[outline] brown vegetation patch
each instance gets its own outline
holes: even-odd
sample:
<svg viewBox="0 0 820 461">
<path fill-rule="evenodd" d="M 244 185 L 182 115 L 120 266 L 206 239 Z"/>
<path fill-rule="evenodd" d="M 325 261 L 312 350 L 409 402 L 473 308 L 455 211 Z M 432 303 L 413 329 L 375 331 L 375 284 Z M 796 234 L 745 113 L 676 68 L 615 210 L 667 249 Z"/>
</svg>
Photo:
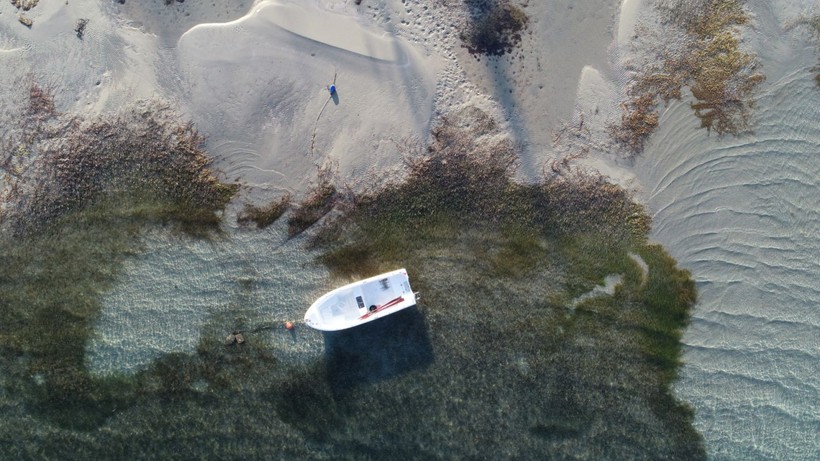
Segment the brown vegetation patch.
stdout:
<svg viewBox="0 0 820 461">
<path fill-rule="evenodd" d="M 259 207 L 250 204 L 246 204 L 243 210 L 237 218 L 237 222 L 241 225 L 249 225 L 254 222 L 257 228 L 262 229 L 271 225 L 285 213 L 290 205 L 291 195 L 287 194 L 280 199 L 272 201 L 267 205 Z"/>
<path fill-rule="evenodd" d="M 811 16 L 802 15 L 788 25 L 788 29 L 797 26 L 806 27 L 817 44 L 818 51 L 820 51 L 820 14 L 815 14 Z M 815 73 L 815 81 L 818 87 L 820 87 L 820 62 L 811 70 Z"/>
<path fill-rule="evenodd" d="M 17 8 L 22 10 L 27 11 L 36 6 L 39 0 L 10 0 L 11 4 Z"/>
<path fill-rule="evenodd" d="M 174 222 L 187 232 L 197 232 L 205 227 L 214 228 L 220 220 L 219 212 L 239 187 L 221 183 L 210 168 L 211 160 L 201 148 L 203 138 L 190 123 L 181 123 L 169 106 L 156 102 L 145 104 L 120 113 L 88 120 L 56 112 L 53 99 L 46 90 L 33 83 L 29 92 L 29 104 L 18 136 L 3 144 L 0 154 L 3 166 L 14 170 L 16 179 L 3 214 L 3 222 L 18 234 L 40 229 L 64 215 L 113 200 L 128 209 L 132 216 Z"/>
<path fill-rule="evenodd" d="M 564 174 L 546 176 L 538 185 L 520 184 L 512 180 L 518 162 L 517 147 L 507 138 L 487 129 L 483 119 L 468 108 L 456 114 L 445 116 L 432 129 L 432 140 L 424 149 L 408 149 L 405 153 L 406 179 L 399 185 L 388 185 L 387 189 L 363 193 L 347 199 L 351 209 L 322 226 L 313 241 L 320 246 L 338 244 L 340 229 L 349 225 L 349 220 L 370 223 L 361 231 L 368 236 L 364 242 L 379 242 L 379 235 L 409 235 L 395 243 L 400 246 L 414 240 L 424 240 L 418 234 L 422 228 L 446 228 L 464 223 L 470 227 L 515 229 L 532 227 L 552 236 L 569 236 L 594 232 L 605 234 L 610 242 L 640 242 L 649 230 L 649 219 L 640 205 L 634 203 L 629 193 L 610 183 L 603 176 L 568 172 Z M 330 256 L 342 267 L 349 263 L 356 271 L 370 266 L 364 261 L 372 257 L 367 244 L 360 247 L 346 247 Z"/>
<path fill-rule="evenodd" d="M 26 115 L 40 122 L 58 115 L 55 106 L 54 99 L 49 90 L 42 87 L 35 83 L 30 86 L 29 91 L 29 106 Z"/>
<path fill-rule="evenodd" d="M 759 64 L 755 55 L 741 51 L 739 33 L 735 27 L 745 25 L 750 21 L 739 0 L 701 0 L 695 3 L 676 0 L 658 3 L 658 9 L 665 20 L 665 26 L 683 31 L 684 43 L 680 44 L 681 49 L 660 48 L 661 62 L 642 66 L 627 88 L 628 100 L 624 103 L 621 122 L 610 130 L 612 137 L 635 154 L 642 152 L 645 142 L 657 126 L 659 116 L 658 104 L 682 97 L 682 87 L 688 86 L 697 100 L 692 106 L 695 114 L 701 121 L 701 127 L 719 134 L 737 134 L 750 126 L 750 112 L 753 107 L 752 92 L 766 77 L 757 71 Z"/>
<path fill-rule="evenodd" d="M 328 168 L 319 168 L 318 183 L 303 201 L 294 207 L 288 219 L 288 232 L 290 236 L 294 236 L 304 231 L 318 221 L 332 210 L 337 201 L 340 197 L 337 189 L 333 182 L 333 172 Z"/>
</svg>

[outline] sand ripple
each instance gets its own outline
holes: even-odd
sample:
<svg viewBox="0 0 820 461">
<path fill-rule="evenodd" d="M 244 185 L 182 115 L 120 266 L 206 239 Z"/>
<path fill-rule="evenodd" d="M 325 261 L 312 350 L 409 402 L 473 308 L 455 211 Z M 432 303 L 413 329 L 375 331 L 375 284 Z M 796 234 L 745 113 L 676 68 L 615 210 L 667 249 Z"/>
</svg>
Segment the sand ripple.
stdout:
<svg viewBox="0 0 820 461">
<path fill-rule="evenodd" d="M 712 456 L 717 459 L 816 459 L 820 442 L 820 378 L 817 365 L 820 354 L 820 224 L 820 174 L 820 133 L 816 122 L 820 117 L 820 93 L 816 90 L 806 69 L 772 82 L 758 101 L 758 122 L 754 132 L 735 138 L 709 137 L 695 126 L 688 103 L 674 104 L 664 115 L 659 132 L 639 166 L 654 216 L 654 237 L 668 247 L 681 264 L 694 272 L 701 298 L 683 341 L 687 344 L 682 378 L 677 387 L 678 394 L 697 408 L 696 424 L 703 433 Z"/>
</svg>

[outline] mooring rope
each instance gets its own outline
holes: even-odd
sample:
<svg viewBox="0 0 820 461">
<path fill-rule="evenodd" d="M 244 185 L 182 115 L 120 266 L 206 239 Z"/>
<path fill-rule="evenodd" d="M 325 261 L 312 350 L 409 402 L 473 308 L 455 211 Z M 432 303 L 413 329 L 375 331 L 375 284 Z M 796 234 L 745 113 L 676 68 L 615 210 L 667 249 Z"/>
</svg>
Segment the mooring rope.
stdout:
<svg viewBox="0 0 820 461">
<path fill-rule="evenodd" d="M 269 330 L 273 331 L 281 328 L 294 334 L 296 326 L 304 323 L 304 321 L 283 321 L 270 325 L 264 325 L 249 329 L 243 329 L 233 330 L 225 339 L 225 344 L 229 346 L 237 344 L 242 344 L 246 341 L 244 335 Z"/>
</svg>

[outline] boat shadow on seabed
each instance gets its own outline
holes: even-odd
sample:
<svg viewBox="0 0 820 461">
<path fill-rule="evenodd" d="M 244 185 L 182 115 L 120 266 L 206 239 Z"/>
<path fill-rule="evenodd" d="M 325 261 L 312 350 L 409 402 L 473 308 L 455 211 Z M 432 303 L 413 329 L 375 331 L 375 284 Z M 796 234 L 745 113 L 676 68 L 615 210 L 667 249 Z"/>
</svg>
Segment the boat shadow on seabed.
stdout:
<svg viewBox="0 0 820 461">
<path fill-rule="evenodd" d="M 416 305 L 390 315 L 346 330 L 328 332 L 324 332 L 325 356 L 327 379 L 334 392 L 344 391 L 363 384 L 370 384 L 393 378 L 413 370 L 423 368 L 432 363 L 434 357 L 432 347 L 423 316 Z"/>
</svg>

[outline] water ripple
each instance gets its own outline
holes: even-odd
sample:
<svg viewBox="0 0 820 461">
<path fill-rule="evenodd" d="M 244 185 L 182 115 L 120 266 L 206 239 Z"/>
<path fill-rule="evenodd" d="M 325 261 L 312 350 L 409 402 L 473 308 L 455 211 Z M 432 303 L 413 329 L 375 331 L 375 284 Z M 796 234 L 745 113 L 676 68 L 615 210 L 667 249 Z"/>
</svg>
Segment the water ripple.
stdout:
<svg viewBox="0 0 820 461">
<path fill-rule="evenodd" d="M 808 70 L 816 57 L 765 85 L 757 102 L 754 131 L 735 137 L 712 137 L 696 127 L 688 102 L 674 103 L 662 114 L 660 131 L 652 139 L 637 167 L 653 217 L 653 237 L 662 243 L 696 279 L 700 297 L 685 335 L 684 367 L 676 392 L 696 408 L 696 426 L 703 432 L 712 459 L 819 459 L 820 451 L 820 374 L 817 367 L 820 351 L 820 201 L 816 198 L 820 185 L 820 96 Z"/>
</svg>

